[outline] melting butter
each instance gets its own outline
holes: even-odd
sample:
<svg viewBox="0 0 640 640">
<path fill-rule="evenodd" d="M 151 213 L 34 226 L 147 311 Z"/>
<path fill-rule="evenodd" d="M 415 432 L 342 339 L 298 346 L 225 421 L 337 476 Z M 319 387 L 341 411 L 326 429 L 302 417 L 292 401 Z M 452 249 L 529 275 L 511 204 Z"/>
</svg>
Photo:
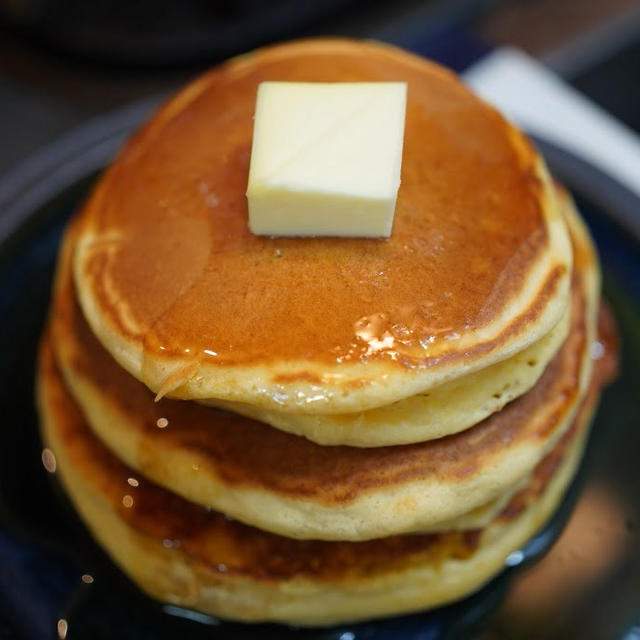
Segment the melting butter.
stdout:
<svg viewBox="0 0 640 640">
<path fill-rule="evenodd" d="M 406 82 L 329 83 L 264 82 L 258 88 L 249 179 L 247 192 L 250 230 L 257 235 L 286 236 L 323 236 L 390 237 L 400 179 L 406 105 Z"/>
</svg>

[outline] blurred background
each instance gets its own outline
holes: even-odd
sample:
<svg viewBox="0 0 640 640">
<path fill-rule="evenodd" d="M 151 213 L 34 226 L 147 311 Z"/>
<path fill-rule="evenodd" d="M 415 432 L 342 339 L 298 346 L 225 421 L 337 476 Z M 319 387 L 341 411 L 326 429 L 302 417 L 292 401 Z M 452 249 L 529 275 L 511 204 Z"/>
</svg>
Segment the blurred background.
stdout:
<svg viewBox="0 0 640 640">
<path fill-rule="evenodd" d="M 0 177 L 35 150 L 86 119 L 143 97 L 163 95 L 219 60 L 269 42 L 308 35 L 331 34 L 378 38 L 415 50 L 460 70 L 497 45 L 513 45 L 534 56 L 635 130 L 640 128 L 640 4 L 632 0 L 435 0 L 304 0 L 75 0 L 0 0 Z"/>
</svg>

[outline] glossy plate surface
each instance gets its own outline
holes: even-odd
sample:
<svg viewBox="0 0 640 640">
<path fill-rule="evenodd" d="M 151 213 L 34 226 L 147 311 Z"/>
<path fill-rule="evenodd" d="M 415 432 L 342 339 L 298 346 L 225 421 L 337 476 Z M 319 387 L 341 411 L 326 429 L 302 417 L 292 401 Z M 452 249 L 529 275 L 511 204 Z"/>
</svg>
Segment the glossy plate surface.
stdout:
<svg viewBox="0 0 640 640">
<path fill-rule="evenodd" d="M 0 603 L 0 610 L 12 628 L 29 637 L 106 638 L 245 637 L 331 639 L 335 640 L 458 637 L 505 638 L 622 637 L 640 618 L 640 429 L 640 239 L 636 235 L 640 201 L 609 177 L 542 141 L 538 142 L 553 171 L 574 193 L 598 243 L 605 276 L 604 289 L 621 326 L 623 359 L 620 377 L 606 392 L 596 420 L 585 464 L 562 506 L 547 526 L 518 552 L 512 553 L 504 573 L 470 598 L 434 612 L 324 630 L 299 630 L 273 625 L 254 627 L 225 623 L 189 611 L 157 605 L 138 593 L 90 538 L 41 464 L 33 399 L 33 372 L 36 344 L 45 317 L 57 244 L 66 220 L 85 195 L 98 170 L 108 162 L 125 136 L 146 117 L 154 102 L 135 105 L 86 126 L 48 148 L 0 183 L 0 314 L 2 318 L 0 372 Z"/>
</svg>

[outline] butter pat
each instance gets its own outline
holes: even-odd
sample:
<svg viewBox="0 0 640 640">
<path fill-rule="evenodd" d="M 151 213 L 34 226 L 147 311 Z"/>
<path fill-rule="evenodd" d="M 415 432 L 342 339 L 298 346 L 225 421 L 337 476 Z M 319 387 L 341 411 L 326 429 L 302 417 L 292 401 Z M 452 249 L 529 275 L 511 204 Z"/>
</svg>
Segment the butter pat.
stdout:
<svg viewBox="0 0 640 640">
<path fill-rule="evenodd" d="M 280 236 L 333 236 L 388 237 L 391 232 L 400 177 L 406 103 L 406 83 L 396 82 L 368 83 L 316 83 L 262 82 L 258 88 L 248 189 L 249 227 L 254 234 Z"/>
</svg>

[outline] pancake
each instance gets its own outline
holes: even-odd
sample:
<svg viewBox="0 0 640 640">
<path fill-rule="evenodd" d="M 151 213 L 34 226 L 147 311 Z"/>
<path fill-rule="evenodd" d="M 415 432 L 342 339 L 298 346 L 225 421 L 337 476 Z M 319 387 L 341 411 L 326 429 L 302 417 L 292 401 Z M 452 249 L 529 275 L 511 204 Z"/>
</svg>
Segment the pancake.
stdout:
<svg viewBox="0 0 640 640">
<path fill-rule="evenodd" d="M 568 309 L 562 319 L 547 335 L 529 347 L 509 358 L 435 388 L 428 392 L 415 395 L 382 407 L 356 413 L 338 414 L 314 414 L 286 413 L 248 404 L 210 400 L 203 403 L 247 416 L 288 432 L 305 437 L 321 445 L 344 445 L 366 447 L 407 444 L 429 440 L 457 433 L 478 423 L 533 387 L 566 338 L 571 323 Z"/>
<path fill-rule="evenodd" d="M 416 536 L 401 536 L 360 543 L 289 540 L 249 527 L 181 499 L 151 483 L 120 462 L 92 433 L 56 369 L 49 340 L 44 341 L 39 365 L 38 398 L 43 437 L 55 456 L 57 472 L 81 518 L 123 571 L 152 597 L 227 618 L 248 621 L 274 621 L 308 625 L 321 625 L 415 611 L 449 602 L 473 591 L 501 570 L 508 554 L 523 544 L 548 518 L 560 500 L 581 455 L 589 421 L 602 381 L 611 373 L 613 354 L 608 349 L 574 423 L 552 450 L 536 467 L 531 481 L 487 528 L 470 532 L 445 532 Z"/>
<path fill-rule="evenodd" d="M 201 77 L 172 98 L 127 145 L 86 202 L 73 265 L 80 304 L 95 334 L 120 365 L 160 396 L 240 402 L 272 410 L 309 414 L 352 413 L 379 407 L 422 393 L 506 359 L 536 343 L 559 323 L 567 307 L 571 265 L 570 243 L 544 162 L 526 138 L 445 69 L 388 45 L 332 39 L 278 45 L 229 61 Z M 248 232 L 246 193 L 256 90 L 262 80 L 315 81 L 407 81 L 408 90 L 402 172 L 392 236 L 388 239 L 257 237 Z"/>
<path fill-rule="evenodd" d="M 360 540 L 431 529 L 500 498 L 516 484 L 524 479 L 567 429 L 585 389 L 591 370 L 590 348 L 595 334 L 598 292 L 598 265 L 587 233 L 577 218 L 570 217 L 574 238 L 575 265 L 569 336 L 534 388 L 473 428 L 446 438 L 411 445 L 372 448 L 324 447 L 238 415 L 187 402 L 165 399 L 155 404 L 152 392 L 121 369 L 96 340 L 77 305 L 67 263 L 73 250 L 75 228 L 62 251 L 52 315 L 52 335 L 58 361 L 70 390 L 84 412 L 92 429 L 126 464 L 180 496 L 225 513 L 248 524 L 289 537 L 334 540 Z"/>
</svg>

